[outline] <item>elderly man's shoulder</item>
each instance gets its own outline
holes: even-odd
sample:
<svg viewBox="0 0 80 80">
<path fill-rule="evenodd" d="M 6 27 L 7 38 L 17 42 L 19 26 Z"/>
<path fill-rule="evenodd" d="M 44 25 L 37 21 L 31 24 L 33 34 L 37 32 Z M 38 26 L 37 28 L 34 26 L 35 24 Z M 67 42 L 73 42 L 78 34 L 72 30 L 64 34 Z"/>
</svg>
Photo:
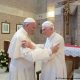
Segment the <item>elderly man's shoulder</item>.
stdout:
<svg viewBox="0 0 80 80">
<path fill-rule="evenodd" d="M 56 32 L 55 39 L 57 40 L 64 41 L 64 40 L 63 36 L 57 33 Z"/>
<path fill-rule="evenodd" d="M 19 38 L 19 40 L 25 36 L 21 33 L 17 32 L 13 35 L 12 40 L 18 40 Z"/>
<path fill-rule="evenodd" d="M 56 36 L 62 38 L 64 37 L 60 34 L 58 33 L 57 33 L 56 32 Z"/>
</svg>

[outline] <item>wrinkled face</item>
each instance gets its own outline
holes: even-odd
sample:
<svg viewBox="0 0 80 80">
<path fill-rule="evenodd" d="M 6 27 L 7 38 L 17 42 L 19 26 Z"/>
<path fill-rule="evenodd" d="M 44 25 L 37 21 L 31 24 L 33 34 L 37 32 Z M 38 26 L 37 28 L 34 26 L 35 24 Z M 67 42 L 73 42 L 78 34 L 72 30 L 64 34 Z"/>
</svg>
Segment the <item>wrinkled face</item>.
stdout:
<svg viewBox="0 0 80 80">
<path fill-rule="evenodd" d="M 32 23 L 28 24 L 26 28 L 29 35 L 30 34 L 34 34 L 36 27 L 36 23 Z"/>
<path fill-rule="evenodd" d="M 47 27 L 43 29 L 42 28 L 42 32 L 46 37 L 50 37 L 51 33 L 52 35 L 53 29 L 54 28 Z"/>
</svg>

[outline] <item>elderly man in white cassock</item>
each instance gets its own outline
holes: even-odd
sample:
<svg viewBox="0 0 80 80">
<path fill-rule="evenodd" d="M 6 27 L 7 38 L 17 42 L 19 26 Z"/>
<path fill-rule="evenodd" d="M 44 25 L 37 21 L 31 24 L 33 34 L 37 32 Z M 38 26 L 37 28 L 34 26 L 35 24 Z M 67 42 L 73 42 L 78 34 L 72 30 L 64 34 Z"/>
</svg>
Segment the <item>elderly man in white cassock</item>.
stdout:
<svg viewBox="0 0 80 80">
<path fill-rule="evenodd" d="M 53 48 L 48 49 L 46 48 L 42 49 L 37 47 L 35 50 L 31 50 L 34 49 L 36 46 L 31 40 L 29 36 L 30 35 L 34 33 L 36 27 L 36 23 L 34 19 L 32 18 L 26 18 L 23 23 L 23 27 L 22 27 L 16 32 L 12 38 L 11 42 L 10 43 L 9 49 L 8 50 L 9 56 L 11 59 L 9 70 L 9 80 L 35 80 L 34 77 L 34 62 L 30 62 L 33 60 L 29 57 L 32 55 L 30 53 L 32 52 L 33 54 L 38 52 L 38 56 L 39 55 L 44 57 L 39 59 L 41 59 L 45 58 L 49 58 L 52 53 L 54 50 Z M 31 47 L 26 49 L 26 51 L 27 54 L 25 54 L 24 55 L 25 51 L 22 47 L 22 41 L 23 41 L 25 40 L 31 43 L 32 44 Z M 28 54 L 29 55 L 31 55 L 27 57 L 27 55 Z M 44 53 L 44 54 L 41 53 L 45 52 Z M 39 58 L 39 56 L 37 57 Z M 31 48 L 33 49 L 30 49 Z M 23 50 L 23 53 L 22 52 Z"/>
<path fill-rule="evenodd" d="M 42 25 L 42 30 L 43 34 L 47 37 L 44 47 L 45 48 L 49 49 L 50 48 L 55 46 L 56 45 L 60 46 L 59 47 L 56 52 L 52 52 L 54 53 L 49 56 L 51 57 L 46 58 L 45 56 L 45 58 L 42 56 L 37 55 L 38 52 L 33 54 L 33 52 L 29 54 L 30 53 L 26 54 L 26 48 L 25 50 L 24 48 L 24 52 L 22 49 L 22 53 L 25 53 L 26 55 L 26 58 L 29 57 L 31 58 L 27 60 L 33 61 L 42 60 L 43 60 L 42 65 L 42 71 L 41 69 L 42 73 L 41 76 L 41 80 L 64 80 L 65 79 L 66 80 L 67 78 L 67 74 L 65 61 L 64 46 L 64 40 L 62 36 L 55 32 L 54 26 L 52 22 L 50 21 L 45 21 Z M 27 47 L 32 49 L 30 46 L 32 45 L 33 46 L 31 43 L 27 42 L 25 43 L 24 43 L 21 45 L 25 48 L 27 45 Z M 46 56 L 45 52 L 41 53 Z M 35 52 L 35 49 L 34 50 Z"/>
<path fill-rule="evenodd" d="M 59 44 L 59 48 L 57 52 L 50 57 L 49 60 L 47 60 L 43 61 L 42 68 L 42 80 L 60 80 L 67 79 L 67 74 L 65 61 L 64 46 L 64 40 L 62 36 L 55 32 L 54 26 L 52 22 L 50 21 L 45 21 L 42 25 L 42 30 L 43 34 L 47 37 L 45 44 L 44 48 L 45 46 L 45 48 L 49 48 L 58 44 Z"/>
</svg>

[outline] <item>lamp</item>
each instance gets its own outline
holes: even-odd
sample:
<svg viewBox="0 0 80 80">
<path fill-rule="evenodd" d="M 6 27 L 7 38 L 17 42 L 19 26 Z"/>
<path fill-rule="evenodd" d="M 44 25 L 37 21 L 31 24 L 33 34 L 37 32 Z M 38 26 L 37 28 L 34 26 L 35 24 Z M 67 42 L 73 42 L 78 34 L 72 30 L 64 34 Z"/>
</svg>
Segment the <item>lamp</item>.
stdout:
<svg viewBox="0 0 80 80">
<path fill-rule="evenodd" d="M 54 11 L 51 11 L 47 12 L 47 17 L 55 17 L 55 12 Z"/>
</svg>

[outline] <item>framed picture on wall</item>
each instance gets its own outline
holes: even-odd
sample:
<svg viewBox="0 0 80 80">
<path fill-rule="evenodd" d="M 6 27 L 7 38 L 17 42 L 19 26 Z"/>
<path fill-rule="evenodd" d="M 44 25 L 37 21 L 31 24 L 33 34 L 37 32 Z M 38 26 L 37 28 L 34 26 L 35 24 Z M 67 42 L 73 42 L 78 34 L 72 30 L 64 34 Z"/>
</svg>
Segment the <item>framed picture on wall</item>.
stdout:
<svg viewBox="0 0 80 80">
<path fill-rule="evenodd" d="M 16 31 L 20 29 L 23 25 L 21 24 L 16 24 Z"/>
<path fill-rule="evenodd" d="M 1 22 L 1 33 L 4 34 L 9 34 L 10 32 L 10 23 L 5 22 Z"/>
</svg>

